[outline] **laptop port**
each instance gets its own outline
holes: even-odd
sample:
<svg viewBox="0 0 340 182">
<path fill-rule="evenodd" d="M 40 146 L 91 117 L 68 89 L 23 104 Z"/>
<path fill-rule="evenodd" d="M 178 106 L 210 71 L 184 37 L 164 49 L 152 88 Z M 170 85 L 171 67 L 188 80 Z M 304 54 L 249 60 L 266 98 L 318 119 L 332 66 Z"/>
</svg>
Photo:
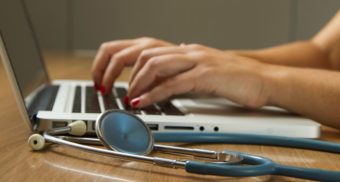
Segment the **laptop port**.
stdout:
<svg viewBox="0 0 340 182">
<path fill-rule="evenodd" d="M 159 125 L 157 124 L 147 124 L 147 126 L 148 126 L 150 130 L 154 131 L 158 131 L 159 127 Z"/>
<path fill-rule="evenodd" d="M 68 123 L 65 121 L 52 121 L 52 128 L 55 128 L 66 127 Z"/>
<path fill-rule="evenodd" d="M 163 128 L 170 130 L 194 130 L 194 127 L 188 126 L 166 126 Z"/>
<path fill-rule="evenodd" d="M 199 129 L 200 131 L 204 131 L 205 130 L 204 126 L 200 126 Z"/>
<path fill-rule="evenodd" d="M 219 131 L 219 127 L 215 126 L 214 129 L 215 132 L 218 132 Z"/>
</svg>

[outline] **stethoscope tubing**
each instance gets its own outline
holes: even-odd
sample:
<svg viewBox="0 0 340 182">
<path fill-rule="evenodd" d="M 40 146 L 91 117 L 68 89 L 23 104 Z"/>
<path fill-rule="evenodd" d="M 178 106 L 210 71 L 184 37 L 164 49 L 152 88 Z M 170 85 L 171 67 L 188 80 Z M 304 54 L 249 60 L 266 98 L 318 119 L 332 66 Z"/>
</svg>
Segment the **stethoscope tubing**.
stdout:
<svg viewBox="0 0 340 182">
<path fill-rule="evenodd" d="M 304 168 L 300 167 L 286 166 L 278 164 L 267 158 L 254 156 L 249 154 L 239 153 L 243 158 L 243 163 L 249 165 L 243 166 L 241 164 L 235 165 L 219 165 L 212 163 L 208 163 L 193 161 L 188 161 L 186 165 L 186 171 L 188 172 L 200 174 L 214 175 L 234 177 L 246 177 L 268 175 L 276 175 L 292 177 L 311 180 L 322 181 L 339 181 L 340 177 L 340 172 L 311 168 Z"/>
<path fill-rule="evenodd" d="M 315 140 L 302 138 L 297 138 L 277 136 L 262 135 L 252 134 L 246 134 L 228 133 L 230 134 L 222 133 L 201 133 L 179 132 L 174 132 L 160 133 L 156 132 L 152 134 L 154 135 L 155 142 L 178 142 L 201 143 L 209 143 L 240 144 L 263 145 L 278 146 L 304 149 L 315 150 L 333 153 L 340 153 L 340 144 L 324 141 Z"/>
<path fill-rule="evenodd" d="M 307 168 L 288 166 L 280 165 L 269 159 L 264 157 L 260 157 L 244 153 L 236 153 L 244 159 L 241 162 L 229 165 L 222 163 L 203 162 L 195 161 L 187 161 L 181 164 L 180 168 L 184 168 L 187 172 L 199 174 L 213 175 L 235 177 L 246 177 L 268 175 L 275 175 L 288 176 L 292 177 L 312 180 L 325 181 L 335 181 L 340 178 L 340 172 L 311 168 Z M 163 164 L 159 162 L 155 162 L 154 158 L 145 156 L 141 159 L 139 155 L 132 155 L 108 150 L 100 149 L 102 153 L 109 154 L 112 156 L 118 157 L 122 159 L 132 160 L 136 160 L 142 162 L 157 164 Z M 212 137 L 208 137 L 208 133 L 200 136 L 199 140 L 196 140 L 196 142 L 208 142 L 217 141 L 222 142 L 222 141 Z M 93 144 L 98 144 L 99 140 L 94 138 L 93 141 L 88 141 Z M 185 133 L 177 134 L 178 135 L 182 135 L 181 141 L 187 140 L 191 138 L 185 138 L 183 137 Z M 239 137 L 245 134 L 227 134 L 234 137 L 238 136 Z M 87 151 L 91 151 L 93 147 L 85 146 Z M 46 138 L 49 141 L 54 142 L 56 141 L 51 141 L 51 137 L 55 136 L 50 136 Z M 66 144 L 63 142 L 61 143 L 62 139 L 58 138 L 59 144 Z M 167 140 L 174 141 L 173 139 L 168 139 L 171 137 L 167 137 Z M 277 140 L 283 138 L 281 137 L 277 137 Z M 256 135 L 257 138 L 262 136 Z M 222 138 L 222 135 L 218 136 Z M 236 141 L 233 138 L 232 141 Z M 308 140 L 307 138 L 302 140 Z M 79 148 L 80 144 L 77 144 Z M 222 143 L 227 143 L 225 141 Z M 253 144 L 258 144 L 258 142 Z M 158 160 L 161 158 L 156 158 Z M 170 167 L 171 165 L 167 166 Z"/>
<path fill-rule="evenodd" d="M 242 153 L 239 154 L 244 158 L 243 163 L 256 165 L 254 166 L 234 166 L 228 165 L 216 166 L 215 164 L 211 164 L 193 161 L 188 162 L 186 171 L 202 174 L 208 174 L 239 177 L 252 176 L 257 176 L 269 174 L 280 175 L 312 180 L 325 181 L 339 181 L 340 177 L 340 172 L 311 168 L 306 168 L 280 165 L 267 158 L 259 157 Z M 309 139 L 274 136 L 251 134 L 236 134 L 231 133 L 227 134 L 219 133 L 195 133 L 183 132 L 181 133 L 175 132 L 169 133 L 154 133 L 155 141 L 162 142 L 179 142 L 202 143 L 246 144 L 263 145 L 277 146 L 315 150 L 334 153 L 340 153 L 340 144 L 325 141 L 321 141 Z"/>
<path fill-rule="evenodd" d="M 243 160 L 241 163 L 228 165 L 224 164 L 209 163 L 205 162 L 192 161 L 188 161 L 186 165 L 186 171 L 192 173 L 223 176 L 236 177 L 244 177 L 259 176 L 266 175 L 275 174 L 275 167 L 273 162 L 269 159 L 261 157 L 240 153 L 239 155 L 243 156 Z M 246 164 L 248 165 L 241 165 Z"/>
<path fill-rule="evenodd" d="M 306 168 L 290 166 L 287 166 L 276 164 L 275 171 L 273 174 L 277 175 L 293 177 L 318 181 L 339 181 L 340 179 L 340 172 L 327 170 L 312 168 Z"/>
</svg>

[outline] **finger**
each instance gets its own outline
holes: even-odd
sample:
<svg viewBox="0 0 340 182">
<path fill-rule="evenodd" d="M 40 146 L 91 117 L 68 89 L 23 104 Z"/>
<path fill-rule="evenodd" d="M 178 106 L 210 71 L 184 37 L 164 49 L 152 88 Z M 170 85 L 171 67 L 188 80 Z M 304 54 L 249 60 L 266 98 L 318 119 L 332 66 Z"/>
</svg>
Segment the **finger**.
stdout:
<svg viewBox="0 0 340 182">
<path fill-rule="evenodd" d="M 186 72 L 185 72 L 178 75 L 172 78 L 171 78 L 155 87 L 150 91 L 144 94 L 143 95 L 132 100 L 130 104 L 134 107 L 141 108 L 149 105 L 166 99 L 174 95 L 176 95 L 189 92 L 193 90 L 194 90 L 195 82 L 194 83 L 195 78 L 195 74 L 193 70 L 190 71 Z"/>
<path fill-rule="evenodd" d="M 158 47 L 150 49 L 148 49 L 142 52 L 140 56 L 138 58 L 134 67 L 133 68 L 129 81 L 129 85 L 131 85 L 131 84 L 134 79 L 136 75 L 149 59 L 153 57 L 162 55 L 167 54 L 177 54 L 186 53 L 187 51 L 187 50 L 177 46 L 170 46 L 166 47 Z"/>
<path fill-rule="evenodd" d="M 145 65 L 137 74 L 132 82 L 128 91 L 129 98 L 133 98 L 141 94 L 152 86 L 157 78 L 164 78 L 173 76 L 177 74 L 188 70 L 195 66 L 195 62 L 190 60 L 187 55 L 179 54 L 170 54 L 168 55 L 164 55 L 151 58 Z"/>
<path fill-rule="evenodd" d="M 119 51 L 128 47 L 134 44 L 133 40 L 119 40 L 121 41 L 116 41 L 105 43 L 102 44 L 97 53 L 94 60 L 92 67 L 92 77 L 95 83 L 99 85 L 100 83 L 101 85 L 103 75 L 110 60 L 112 55 Z"/>
<path fill-rule="evenodd" d="M 113 83 L 121 73 L 124 67 L 128 65 L 132 65 L 135 61 L 138 56 L 143 49 L 143 45 L 137 44 L 138 45 L 131 46 L 125 49 L 124 49 L 112 56 L 111 60 L 104 73 L 103 78 L 101 83 L 105 90 L 104 94 L 108 93 L 109 90 L 111 90 Z"/>
</svg>

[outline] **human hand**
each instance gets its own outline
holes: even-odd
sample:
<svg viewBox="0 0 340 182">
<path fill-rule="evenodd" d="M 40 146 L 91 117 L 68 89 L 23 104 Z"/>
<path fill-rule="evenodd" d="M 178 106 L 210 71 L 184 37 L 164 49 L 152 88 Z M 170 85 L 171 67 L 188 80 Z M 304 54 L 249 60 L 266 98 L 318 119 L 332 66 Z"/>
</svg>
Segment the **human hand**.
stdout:
<svg viewBox="0 0 340 182">
<path fill-rule="evenodd" d="M 96 89 L 101 91 L 102 94 L 107 94 L 112 88 L 112 86 L 117 77 L 120 75 L 124 67 L 127 66 L 133 65 L 144 49 L 173 45 L 171 43 L 163 41 L 158 39 L 144 37 L 142 38 L 133 39 L 127 40 L 120 40 L 103 43 L 100 47 L 98 51 L 92 66 L 92 77 L 94 81 Z"/>
<path fill-rule="evenodd" d="M 145 50 L 143 52 L 138 59 L 132 73 L 130 80 L 130 86 L 128 92 L 128 97 L 134 99 L 129 103 L 134 107 L 143 107 L 148 105 L 165 99 L 171 96 L 192 91 L 212 94 L 217 96 L 221 96 L 248 107 L 259 107 L 266 104 L 269 96 L 269 91 L 265 76 L 267 65 L 264 64 L 250 58 L 238 56 L 232 53 L 226 52 L 196 44 L 188 45 L 161 47 Z"/>
</svg>

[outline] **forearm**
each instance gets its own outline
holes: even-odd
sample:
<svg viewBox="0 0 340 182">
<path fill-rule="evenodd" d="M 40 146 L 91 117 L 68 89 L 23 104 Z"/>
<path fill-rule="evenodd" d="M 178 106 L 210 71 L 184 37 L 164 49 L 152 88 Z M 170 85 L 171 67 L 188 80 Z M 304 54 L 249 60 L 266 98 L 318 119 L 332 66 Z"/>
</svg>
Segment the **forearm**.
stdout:
<svg viewBox="0 0 340 182">
<path fill-rule="evenodd" d="M 231 51 L 237 54 L 243 56 L 252 58 L 260 61 L 266 63 L 289 66 L 300 67 L 318 68 L 327 69 L 332 69 L 328 61 L 328 57 L 324 50 L 323 50 L 317 45 L 310 41 L 300 41 L 269 48 L 257 50 L 245 50 Z"/>
<path fill-rule="evenodd" d="M 307 41 L 295 42 L 274 47 L 265 49 L 249 51 L 230 51 L 243 56 L 250 57 L 261 61 L 265 63 L 298 67 L 321 68 L 325 69 L 340 70 L 340 33 L 339 29 L 340 25 L 340 10 L 325 27 L 318 32 L 314 37 Z"/>
<path fill-rule="evenodd" d="M 266 78 L 266 80 L 269 86 L 270 94 L 268 101 L 268 105 L 275 105 L 308 117 L 321 123 L 333 127 L 340 128 L 340 114 L 339 110 L 340 106 L 340 73 L 331 71 L 311 69 L 294 68 L 282 66 L 269 66 Z"/>
</svg>

